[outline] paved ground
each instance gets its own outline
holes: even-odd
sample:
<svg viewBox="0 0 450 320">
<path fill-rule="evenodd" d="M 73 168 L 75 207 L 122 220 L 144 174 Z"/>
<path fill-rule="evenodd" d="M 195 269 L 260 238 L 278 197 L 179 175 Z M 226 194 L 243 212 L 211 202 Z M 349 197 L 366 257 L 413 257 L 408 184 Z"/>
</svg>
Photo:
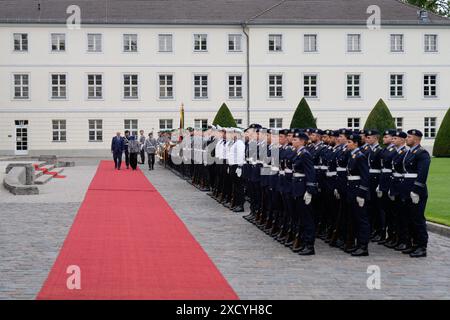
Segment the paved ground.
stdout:
<svg viewBox="0 0 450 320">
<path fill-rule="evenodd" d="M 371 256 L 366 258 L 353 258 L 335 249 L 330 248 L 319 240 L 315 257 L 300 257 L 276 242 L 236 214 L 232 213 L 195 188 L 168 171 L 159 167 L 154 171 L 147 171 L 143 165 L 144 172 L 184 222 L 242 299 L 450 299 L 450 239 L 430 234 L 429 258 L 416 260 L 376 245 L 371 246 Z M 65 169 L 66 179 L 54 180 L 42 188 L 42 194 L 37 196 L 15 197 L 7 193 L 0 186 L 0 299 L 32 299 L 37 294 L 51 267 L 65 238 L 98 163 L 98 159 L 75 159 L 77 167 Z M 381 290 L 369 290 L 366 286 L 368 265 L 378 265 L 381 270 Z"/>
<path fill-rule="evenodd" d="M 352 257 L 336 249 L 330 247 L 319 240 L 316 247 L 317 254 L 312 257 L 301 257 L 273 240 L 239 215 L 233 213 L 173 174 L 158 168 L 154 171 L 144 171 L 150 180 L 181 218 L 215 263 L 242 299 L 450 299 L 450 239 L 430 234 L 429 258 L 414 260 L 402 254 L 378 245 L 370 245 L 370 257 L 358 258 Z M 379 266 L 381 273 L 381 290 L 369 290 L 366 285 L 368 275 L 367 268 L 371 265 Z"/>
<path fill-rule="evenodd" d="M 96 169 L 98 161 L 97 159 L 78 159 L 75 168 L 65 168 L 66 179 L 53 179 L 45 185 L 39 187 L 41 194 L 30 196 L 14 196 L 0 185 L 0 299 L 33 299 L 39 291 L 49 272 L 57 256 Z M 3 173 L 7 162 L 0 162 L 0 177 Z"/>
</svg>

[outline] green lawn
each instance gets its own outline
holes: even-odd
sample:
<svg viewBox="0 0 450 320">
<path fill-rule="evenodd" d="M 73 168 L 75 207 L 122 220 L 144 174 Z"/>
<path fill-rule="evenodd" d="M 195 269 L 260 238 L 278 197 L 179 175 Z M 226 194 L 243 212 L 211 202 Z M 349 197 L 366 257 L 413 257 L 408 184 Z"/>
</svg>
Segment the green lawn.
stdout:
<svg viewBox="0 0 450 320">
<path fill-rule="evenodd" d="M 429 197 L 426 210 L 426 216 L 428 220 L 450 226 L 450 158 L 433 158 L 428 179 L 428 185 Z"/>
</svg>

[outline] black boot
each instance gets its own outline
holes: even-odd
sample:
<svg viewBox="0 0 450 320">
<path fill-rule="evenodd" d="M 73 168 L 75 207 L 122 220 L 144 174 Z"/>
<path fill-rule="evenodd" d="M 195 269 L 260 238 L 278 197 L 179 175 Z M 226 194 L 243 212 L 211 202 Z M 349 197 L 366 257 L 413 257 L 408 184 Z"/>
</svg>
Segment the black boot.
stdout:
<svg viewBox="0 0 450 320">
<path fill-rule="evenodd" d="M 368 250 L 368 246 L 366 245 L 360 245 L 356 250 L 351 253 L 352 256 L 368 256 L 369 254 Z"/>
<path fill-rule="evenodd" d="M 302 256 L 315 255 L 315 252 L 314 245 L 306 245 L 303 250 L 299 251 L 299 253 L 298 254 Z"/>
<path fill-rule="evenodd" d="M 411 246 L 401 252 L 404 254 L 410 254 L 415 251 L 417 251 L 415 250 L 419 247 L 415 246 Z"/>
<path fill-rule="evenodd" d="M 303 244 L 299 235 L 297 235 L 295 239 L 292 247 L 292 251 L 295 253 L 297 253 L 301 251 L 305 248 L 305 245 Z"/>
<path fill-rule="evenodd" d="M 411 256 L 409 257 L 415 258 L 426 257 L 427 255 L 427 249 L 424 247 L 418 247 L 417 249 L 409 254 Z"/>
<path fill-rule="evenodd" d="M 412 246 L 405 243 L 401 243 L 399 244 L 395 247 L 394 248 L 395 251 L 404 251 L 410 248 Z"/>
</svg>

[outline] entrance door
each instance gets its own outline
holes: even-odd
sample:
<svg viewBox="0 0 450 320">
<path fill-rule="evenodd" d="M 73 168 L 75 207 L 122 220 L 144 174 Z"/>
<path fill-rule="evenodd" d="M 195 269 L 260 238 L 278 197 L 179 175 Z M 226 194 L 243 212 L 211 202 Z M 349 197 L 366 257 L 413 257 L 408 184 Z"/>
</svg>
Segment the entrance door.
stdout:
<svg viewBox="0 0 450 320">
<path fill-rule="evenodd" d="M 27 155 L 28 153 L 28 120 L 16 120 L 15 123 L 15 154 L 18 155 Z"/>
</svg>

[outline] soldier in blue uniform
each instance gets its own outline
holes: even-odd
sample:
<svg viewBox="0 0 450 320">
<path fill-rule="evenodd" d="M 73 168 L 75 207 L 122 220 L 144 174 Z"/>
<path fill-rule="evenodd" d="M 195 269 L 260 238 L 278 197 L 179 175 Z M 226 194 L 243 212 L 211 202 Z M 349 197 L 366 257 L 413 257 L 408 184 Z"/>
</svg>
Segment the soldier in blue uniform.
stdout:
<svg viewBox="0 0 450 320">
<path fill-rule="evenodd" d="M 366 142 L 369 148 L 366 154 L 368 161 L 370 177 L 369 183 L 370 191 L 370 199 L 368 202 L 368 211 L 372 228 L 371 237 L 372 241 L 377 242 L 385 239 L 386 235 L 386 231 L 385 214 L 382 206 L 377 194 L 377 189 L 379 185 L 381 170 L 381 153 L 382 149 L 379 143 L 380 134 L 378 130 L 374 129 L 365 130 Z"/>
<path fill-rule="evenodd" d="M 291 227 L 292 218 L 294 213 L 292 193 L 292 178 L 293 174 L 292 165 L 292 161 L 296 154 L 293 149 L 291 144 L 295 130 L 291 129 L 288 134 L 287 138 L 288 142 L 283 148 L 282 155 L 280 151 L 280 172 L 279 187 L 283 205 L 283 222 L 280 232 L 276 238 L 280 243 L 290 245 L 293 243 L 295 236 Z"/>
<path fill-rule="evenodd" d="M 429 153 L 420 145 L 423 135 L 421 131 L 415 129 L 407 131 L 408 135 L 406 139 L 406 143 L 409 149 L 404 158 L 404 179 L 402 184 L 402 188 L 405 194 L 410 196 L 406 200 L 406 208 L 409 213 L 412 227 L 413 245 L 411 249 L 402 251 L 405 253 L 409 253 L 410 257 L 425 257 L 427 253 L 428 236 L 425 215 L 425 209 L 428 196 L 427 185 L 426 185 L 431 159 Z"/>
<path fill-rule="evenodd" d="M 300 255 L 315 255 L 314 245 L 315 239 L 315 224 L 312 206 L 312 197 L 317 194 L 317 184 L 312 156 L 307 150 L 305 146 L 309 139 L 307 135 L 300 131 L 296 131 L 293 136 L 293 151 L 296 153 L 292 160 L 293 173 L 292 188 L 292 195 L 294 202 L 294 213 L 291 226 L 292 231 L 295 235 L 294 241 L 292 246 L 292 250 Z"/>
<path fill-rule="evenodd" d="M 348 208 L 352 214 L 356 231 L 356 246 L 348 250 L 352 256 L 369 256 L 368 246 L 370 231 L 369 217 L 367 210 L 367 202 L 370 198 L 369 187 L 369 170 L 367 158 L 361 150 L 361 137 L 355 133 L 347 137 L 348 140 L 347 147 L 350 151 L 350 155 L 347 166 L 347 196 Z"/>
<path fill-rule="evenodd" d="M 384 245 L 389 248 L 394 248 L 397 250 L 405 250 L 410 248 L 412 246 L 407 242 L 410 242 L 408 219 L 408 214 L 405 207 L 405 197 L 403 196 L 401 184 L 403 183 L 404 173 L 403 161 L 407 151 L 405 144 L 405 141 L 407 134 L 403 132 L 399 131 L 394 134 L 392 139 L 396 152 L 392 159 L 392 178 L 389 187 L 388 196 L 391 201 L 392 208 L 395 213 L 396 236 L 389 241 L 387 241 Z"/>
<path fill-rule="evenodd" d="M 281 191 L 283 186 L 284 182 L 285 175 L 284 170 L 285 163 L 284 162 L 286 150 L 289 147 L 287 138 L 289 131 L 288 129 L 283 129 L 278 132 L 278 144 L 277 148 L 278 156 L 278 162 L 274 161 L 275 152 L 271 152 L 272 160 L 271 165 L 272 177 L 271 175 L 270 185 L 272 192 L 272 199 L 271 199 L 273 214 L 274 216 L 272 224 L 273 224 L 270 234 L 273 237 L 277 237 L 279 234 L 284 223 L 284 209 Z"/>
<path fill-rule="evenodd" d="M 325 242 L 330 244 L 334 241 L 332 245 L 336 245 L 336 235 L 333 239 L 335 232 L 338 213 L 339 203 L 334 195 L 334 191 L 337 187 L 337 175 L 336 166 L 337 168 L 336 158 L 339 147 L 337 143 L 337 138 L 339 135 L 339 131 L 326 130 L 324 134 L 324 143 L 327 145 L 325 153 L 324 151 L 323 163 L 327 168 L 325 175 L 325 181 L 323 193 L 324 197 L 325 205 L 326 220 L 325 220 L 327 232 Z"/>
<path fill-rule="evenodd" d="M 397 237 L 396 228 L 397 218 L 396 220 L 397 213 L 394 209 L 391 201 L 388 195 L 392 178 L 392 161 L 397 152 L 393 141 L 393 137 L 396 133 L 396 130 L 392 129 L 384 131 L 383 139 L 383 143 L 385 146 L 380 153 L 381 163 L 381 172 L 378 186 L 376 190 L 376 195 L 385 214 L 386 227 L 387 231 L 387 238 L 381 237 L 377 244 L 384 244 Z"/>
<path fill-rule="evenodd" d="M 353 247 L 349 239 L 353 239 L 353 224 L 351 223 L 352 219 L 346 199 L 347 197 L 347 166 L 350 153 L 347 147 L 348 142 L 347 137 L 352 134 L 352 130 L 347 129 L 338 130 L 339 135 L 337 139 L 338 146 L 336 152 L 336 171 L 337 175 L 336 184 L 336 189 L 332 192 L 339 203 L 338 214 L 336 220 L 336 228 L 334 232 L 335 235 L 330 243 L 333 246 L 335 246 L 345 251 Z"/>
<path fill-rule="evenodd" d="M 314 218 L 316 225 L 316 229 L 318 233 L 318 237 L 325 240 L 327 231 L 326 228 L 326 218 L 327 214 L 325 211 L 325 200 L 324 193 L 322 192 L 325 188 L 325 184 L 326 172 L 327 168 L 323 160 L 326 147 L 322 140 L 323 131 L 319 129 L 311 129 L 309 138 L 311 142 L 309 150 L 312 156 L 317 180 L 318 182 L 318 194 L 314 198 L 313 202 Z"/>
</svg>

